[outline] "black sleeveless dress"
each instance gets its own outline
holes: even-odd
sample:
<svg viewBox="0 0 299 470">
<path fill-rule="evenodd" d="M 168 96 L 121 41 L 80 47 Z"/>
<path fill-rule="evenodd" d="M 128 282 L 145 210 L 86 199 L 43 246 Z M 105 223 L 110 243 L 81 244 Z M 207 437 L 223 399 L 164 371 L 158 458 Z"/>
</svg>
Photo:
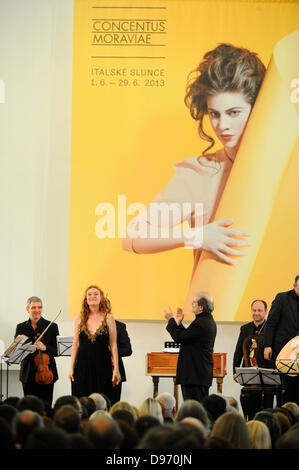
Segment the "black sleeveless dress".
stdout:
<svg viewBox="0 0 299 470">
<path fill-rule="evenodd" d="M 78 397 L 87 396 L 94 392 L 106 394 L 110 399 L 112 392 L 112 374 L 111 353 L 109 349 L 109 333 L 108 326 L 105 322 L 103 328 L 98 330 L 92 335 L 80 325 L 79 336 L 79 346 L 74 371 L 74 380 L 72 383 L 72 394 Z"/>
</svg>

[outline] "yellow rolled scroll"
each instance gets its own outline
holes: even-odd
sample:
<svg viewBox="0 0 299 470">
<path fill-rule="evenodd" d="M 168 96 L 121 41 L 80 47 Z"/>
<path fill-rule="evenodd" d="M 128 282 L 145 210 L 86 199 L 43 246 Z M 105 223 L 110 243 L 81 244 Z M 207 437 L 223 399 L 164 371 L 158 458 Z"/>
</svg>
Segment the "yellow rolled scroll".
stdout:
<svg viewBox="0 0 299 470">
<path fill-rule="evenodd" d="M 184 307 L 184 313 L 187 320 L 192 318 L 191 303 L 195 294 L 200 291 L 208 291 L 213 295 L 215 304 L 214 318 L 218 321 L 236 321 L 236 313 L 256 259 L 284 173 L 299 135 L 299 108 L 293 88 L 295 82 L 299 77 L 299 31 L 295 31 L 278 42 L 274 49 L 261 89 L 247 125 L 234 165 L 215 216 L 215 220 L 234 218 L 233 228 L 250 232 L 250 247 L 246 249 L 247 254 L 243 257 L 236 257 L 236 266 L 227 265 L 218 261 L 209 252 L 203 252 L 192 278 Z M 265 276 L 269 274 L 265 265 Z"/>
</svg>

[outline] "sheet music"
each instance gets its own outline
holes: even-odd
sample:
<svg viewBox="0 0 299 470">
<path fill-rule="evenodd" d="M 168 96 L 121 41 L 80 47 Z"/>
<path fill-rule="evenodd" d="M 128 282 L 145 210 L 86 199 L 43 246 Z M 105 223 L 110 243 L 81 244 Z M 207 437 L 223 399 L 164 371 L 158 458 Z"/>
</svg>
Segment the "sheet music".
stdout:
<svg viewBox="0 0 299 470">
<path fill-rule="evenodd" d="M 18 335 L 13 342 L 2 355 L 3 358 L 9 356 L 10 353 L 19 345 L 19 346 L 25 343 L 28 338 L 26 335 Z"/>
<path fill-rule="evenodd" d="M 253 367 L 238 367 L 240 368 L 236 368 L 237 377 L 239 385 L 260 385 L 261 383 L 257 368 Z"/>
<path fill-rule="evenodd" d="M 72 347 L 73 341 L 73 336 L 68 336 L 70 337 L 64 336 L 57 336 L 57 348 L 58 356 L 71 356 Z"/>
<path fill-rule="evenodd" d="M 281 380 L 279 372 L 277 370 L 273 369 L 259 368 L 259 371 L 262 373 L 263 383 L 267 385 L 281 385 Z"/>
<path fill-rule="evenodd" d="M 242 385 L 281 385 L 281 380 L 279 372 L 274 369 L 261 368 L 253 367 L 240 367 L 236 369 L 238 382 Z"/>
<path fill-rule="evenodd" d="M 31 344 L 23 344 L 19 345 L 19 343 L 16 348 L 8 355 L 7 356 L 3 356 L 2 358 L 6 363 L 11 364 L 16 364 L 20 363 L 23 359 L 36 350 L 36 346 Z"/>
<path fill-rule="evenodd" d="M 264 374 L 265 372 L 265 374 L 269 374 L 280 375 L 278 371 L 276 369 L 262 368 L 258 368 L 258 370 Z"/>
</svg>

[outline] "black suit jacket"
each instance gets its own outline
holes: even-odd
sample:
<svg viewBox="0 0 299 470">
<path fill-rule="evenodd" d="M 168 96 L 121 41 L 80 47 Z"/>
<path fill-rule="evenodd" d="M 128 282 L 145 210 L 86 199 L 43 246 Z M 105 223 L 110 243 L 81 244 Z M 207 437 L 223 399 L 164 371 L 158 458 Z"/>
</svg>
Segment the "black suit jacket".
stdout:
<svg viewBox="0 0 299 470">
<path fill-rule="evenodd" d="M 46 352 L 49 356 L 50 359 L 48 367 L 52 371 L 53 375 L 53 382 L 57 381 L 58 377 L 57 369 L 56 364 L 54 357 L 57 356 L 57 341 L 56 337 L 60 334 L 56 323 L 53 323 L 49 328 L 43 337 L 41 341 L 46 345 Z M 37 333 L 41 334 L 50 323 L 50 322 L 42 317 L 37 324 L 37 329 L 35 330 L 32 328 L 30 320 L 28 320 L 22 323 L 18 324 L 16 328 L 15 337 L 19 335 L 24 335 L 28 336 L 27 342 L 35 342 L 37 338 Z M 20 381 L 25 384 L 28 380 L 30 371 L 35 368 L 34 358 L 37 353 L 30 354 L 21 362 L 20 373 Z"/>
<path fill-rule="evenodd" d="M 121 377 L 122 381 L 122 382 L 126 381 L 126 377 L 125 370 L 123 362 L 122 357 L 126 357 L 131 355 L 132 351 L 130 339 L 127 332 L 126 325 L 126 324 L 115 319 L 117 331 L 117 345 L 118 349 L 119 369 Z"/>
<path fill-rule="evenodd" d="M 237 342 L 233 358 L 233 373 L 236 373 L 235 368 L 240 366 L 240 365 L 244 366 L 243 344 L 246 338 L 253 335 L 254 329 L 254 325 L 253 321 L 241 326 L 240 331 L 239 337 Z"/>
<path fill-rule="evenodd" d="M 288 291 L 277 294 L 271 306 L 264 332 L 264 347 L 272 347 L 273 354 L 273 358 L 275 358 L 287 342 L 299 334 L 299 322 L 298 303 L 297 296 L 294 290 Z"/>
<path fill-rule="evenodd" d="M 178 359 L 176 375 L 176 383 L 186 385 L 198 385 L 211 386 L 213 377 L 213 351 L 217 329 L 216 324 L 211 313 L 202 313 L 197 315 L 194 321 L 186 329 L 182 324 L 178 326 L 173 317 L 169 320 L 166 328 L 172 337 L 174 341 L 181 343 L 180 353 Z"/>
<path fill-rule="evenodd" d="M 264 322 L 258 327 L 256 327 L 253 321 L 251 321 L 241 326 L 238 340 L 236 346 L 233 358 L 233 373 L 236 372 L 235 368 L 241 365 L 242 367 L 246 366 L 244 355 L 243 346 L 244 342 L 247 338 L 255 338 L 258 344 L 258 348 L 255 352 L 256 365 L 259 367 L 268 368 L 273 368 L 273 362 L 265 360 L 263 356 L 263 338 L 264 330 L 266 326 L 266 322 Z M 249 349 L 251 345 L 250 339 L 246 343 L 246 353 L 249 364 L 248 365 L 250 368 L 251 364 L 249 358 Z M 258 335 L 254 334 L 257 330 L 261 333 Z"/>
</svg>

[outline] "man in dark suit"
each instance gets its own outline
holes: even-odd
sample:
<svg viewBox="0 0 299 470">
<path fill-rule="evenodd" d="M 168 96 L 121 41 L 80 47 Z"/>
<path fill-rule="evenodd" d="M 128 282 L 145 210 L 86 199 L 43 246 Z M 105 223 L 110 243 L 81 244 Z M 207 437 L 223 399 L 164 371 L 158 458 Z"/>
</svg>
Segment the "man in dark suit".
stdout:
<svg viewBox="0 0 299 470">
<path fill-rule="evenodd" d="M 238 383 L 236 368 L 242 365 L 242 367 L 257 367 L 272 368 L 273 364 L 269 361 L 265 361 L 263 354 L 263 335 L 266 323 L 267 312 L 267 303 L 263 300 L 254 300 L 251 304 L 251 309 L 252 321 L 241 326 L 240 331 L 233 358 L 233 378 Z M 264 394 L 254 386 L 250 387 L 245 386 L 241 390 L 240 401 L 245 418 L 250 420 L 254 418 L 255 413 L 263 407 L 272 408 L 273 404 L 273 394 Z"/>
<path fill-rule="evenodd" d="M 27 356 L 21 363 L 20 374 L 20 380 L 23 386 L 24 395 L 34 395 L 46 401 L 52 405 L 54 384 L 58 377 L 54 356 L 57 356 L 57 337 L 59 334 L 58 326 L 53 322 L 42 338 L 42 340 L 37 342 L 35 351 Z M 51 322 L 42 317 L 43 304 L 39 297 L 33 296 L 28 299 L 26 309 L 29 315 L 29 319 L 22 323 L 18 324 L 16 328 L 15 337 L 19 335 L 26 335 L 28 338 L 27 342 L 34 343 Z M 38 355 L 38 351 L 45 353 L 49 356 L 49 362 L 48 367 L 53 375 L 53 381 L 48 384 L 40 384 L 35 381 L 35 374 L 37 370 L 35 365 L 34 358 Z"/>
<path fill-rule="evenodd" d="M 274 361 L 281 350 L 290 340 L 299 334 L 299 274 L 295 278 L 292 290 L 286 292 L 278 293 L 272 303 L 264 333 L 264 355 L 265 359 L 271 359 Z M 290 401 L 297 403 L 299 406 L 299 375 L 293 377 L 286 375 L 284 376 L 286 389 L 284 400 L 285 402 Z"/>
<path fill-rule="evenodd" d="M 216 324 L 212 315 L 214 308 L 212 296 L 208 293 L 204 292 L 199 292 L 194 298 L 192 304 L 192 311 L 195 315 L 195 319 L 186 329 L 182 324 L 184 316 L 182 308 L 178 308 L 175 319 L 172 309 L 168 313 L 164 308 L 164 317 L 168 322 L 166 328 L 172 337 L 174 341 L 181 343 L 180 351 L 177 365 L 176 378 L 176 384 L 180 384 L 184 400 L 190 399 L 194 399 L 202 402 L 203 398 L 208 395 L 213 377 L 213 351 L 217 329 Z"/>
<path fill-rule="evenodd" d="M 132 351 L 130 339 L 126 328 L 126 324 L 116 319 L 117 337 L 118 357 L 120 376 L 121 374 L 121 382 L 116 386 L 112 388 L 111 403 L 112 405 L 120 400 L 121 396 L 122 384 L 126 379 L 126 375 L 122 357 L 126 357 L 131 355 Z"/>
<path fill-rule="evenodd" d="M 256 358 L 254 353 L 257 348 L 257 344 L 256 340 L 258 336 L 262 337 L 264 328 L 266 323 L 267 309 L 267 303 L 263 300 L 254 300 L 251 304 L 251 309 L 252 321 L 241 326 L 240 331 L 233 358 L 233 377 L 236 382 L 237 380 L 236 367 L 242 366 L 243 367 L 258 366 L 263 367 L 263 365 L 256 363 Z M 245 351 L 245 357 L 243 356 Z"/>
</svg>

